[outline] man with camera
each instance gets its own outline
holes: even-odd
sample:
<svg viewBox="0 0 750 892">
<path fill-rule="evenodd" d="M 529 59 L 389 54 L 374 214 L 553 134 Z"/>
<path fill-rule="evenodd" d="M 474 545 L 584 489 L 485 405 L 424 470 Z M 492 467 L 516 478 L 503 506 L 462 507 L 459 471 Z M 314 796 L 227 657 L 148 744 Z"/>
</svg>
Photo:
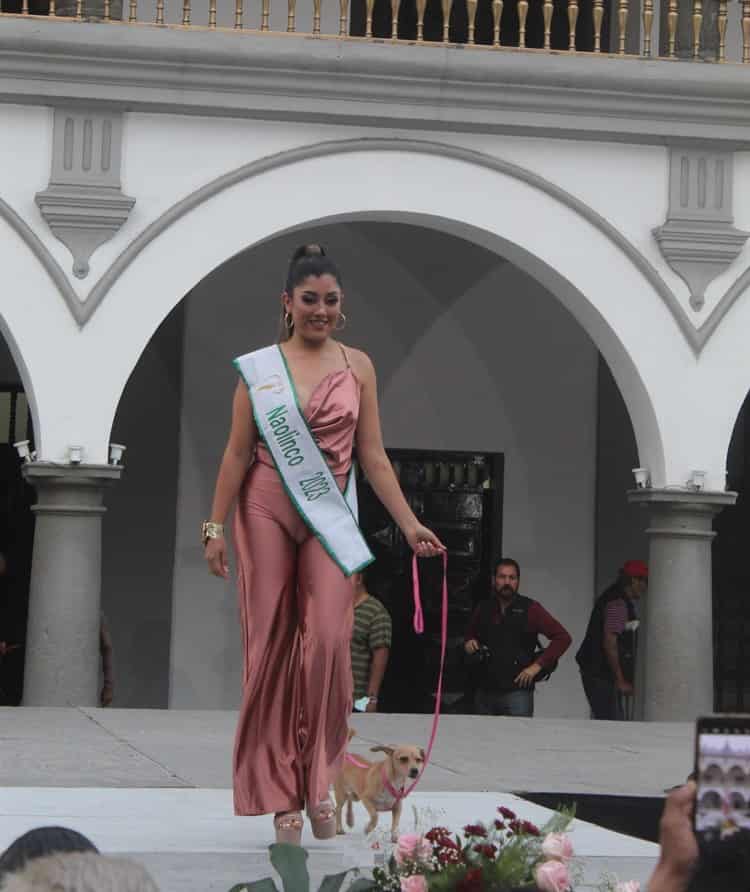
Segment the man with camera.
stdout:
<svg viewBox="0 0 750 892">
<path fill-rule="evenodd" d="M 537 602 L 519 594 L 520 566 L 512 558 L 501 558 L 496 565 L 493 580 L 494 595 L 478 604 L 473 613 L 466 632 L 464 646 L 468 662 L 475 665 L 479 676 L 475 704 L 477 714 L 503 716 L 533 716 L 533 698 L 535 683 L 549 676 L 573 640 L 566 629 Z M 538 639 L 539 634 L 549 640 L 548 647 L 542 648 Z"/>
</svg>

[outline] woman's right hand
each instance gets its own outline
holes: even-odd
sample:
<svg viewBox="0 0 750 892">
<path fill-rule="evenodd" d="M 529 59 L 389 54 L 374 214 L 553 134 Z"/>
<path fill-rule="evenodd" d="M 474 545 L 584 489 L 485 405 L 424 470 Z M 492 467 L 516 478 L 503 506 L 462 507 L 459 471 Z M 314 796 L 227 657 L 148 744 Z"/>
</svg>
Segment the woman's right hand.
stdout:
<svg viewBox="0 0 750 892">
<path fill-rule="evenodd" d="M 222 537 L 217 538 L 209 538 L 206 544 L 204 552 L 211 574 L 221 578 L 229 579 L 229 567 L 227 559 L 226 540 Z"/>
</svg>

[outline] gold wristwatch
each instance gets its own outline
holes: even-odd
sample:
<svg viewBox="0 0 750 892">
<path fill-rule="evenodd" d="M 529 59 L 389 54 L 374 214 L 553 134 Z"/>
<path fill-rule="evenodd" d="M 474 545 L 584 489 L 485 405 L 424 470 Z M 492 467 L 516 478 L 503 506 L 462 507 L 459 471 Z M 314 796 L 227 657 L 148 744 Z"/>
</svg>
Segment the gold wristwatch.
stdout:
<svg viewBox="0 0 750 892">
<path fill-rule="evenodd" d="M 209 521 L 203 521 L 201 530 L 202 541 L 204 548 L 209 539 L 223 538 L 224 534 L 224 526 L 221 524 Z"/>
</svg>

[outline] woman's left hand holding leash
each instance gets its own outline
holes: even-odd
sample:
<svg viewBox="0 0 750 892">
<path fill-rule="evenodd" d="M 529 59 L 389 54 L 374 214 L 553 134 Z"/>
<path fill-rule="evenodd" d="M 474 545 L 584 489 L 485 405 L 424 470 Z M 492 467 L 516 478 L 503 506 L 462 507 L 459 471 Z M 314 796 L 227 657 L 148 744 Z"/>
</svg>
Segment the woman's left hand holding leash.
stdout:
<svg viewBox="0 0 750 892">
<path fill-rule="evenodd" d="M 405 536 L 410 546 L 414 552 L 419 558 L 436 556 L 446 551 L 445 546 L 433 532 L 420 524 L 411 529 Z"/>
</svg>

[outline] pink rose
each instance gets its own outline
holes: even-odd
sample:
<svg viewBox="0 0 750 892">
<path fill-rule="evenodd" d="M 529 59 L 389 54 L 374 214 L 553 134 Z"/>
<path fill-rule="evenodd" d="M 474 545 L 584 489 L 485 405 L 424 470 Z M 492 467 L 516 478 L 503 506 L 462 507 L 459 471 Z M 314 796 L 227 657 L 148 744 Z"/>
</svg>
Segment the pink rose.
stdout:
<svg viewBox="0 0 750 892">
<path fill-rule="evenodd" d="M 571 887 L 571 882 L 567 866 L 561 861 L 551 860 L 540 864 L 536 867 L 534 875 L 536 884 L 542 892 L 568 892 Z"/>
<path fill-rule="evenodd" d="M 399 837 L 394 857 L 397 863 L 401 864 L 407 861 L 424 861 L 430 859 L 433 853 L 433 848 L 431 843 L 418 834 L 404 834 Z"/>
<path fill-rule="evenodd" d="M 614 892 L 640 892 L 641 888 L 640 882 L 635 880 L 619 882 L 614 886 Z"/>
<path fill-rule="evenodd" d="M 411 876 L 401 878 L 400 883 L 401 892 L 427 892 L 428 887 L 424 875 L 416 874 Z"/>
<path fill-rule="evenodd" d="M 572 858 L 574 853 L 572 844 L 569 837 L 564 833 L 549 833 L 545 838 L 542 844 L 542 852 L 545 858 L 566 862 Z"/>
</svg>

